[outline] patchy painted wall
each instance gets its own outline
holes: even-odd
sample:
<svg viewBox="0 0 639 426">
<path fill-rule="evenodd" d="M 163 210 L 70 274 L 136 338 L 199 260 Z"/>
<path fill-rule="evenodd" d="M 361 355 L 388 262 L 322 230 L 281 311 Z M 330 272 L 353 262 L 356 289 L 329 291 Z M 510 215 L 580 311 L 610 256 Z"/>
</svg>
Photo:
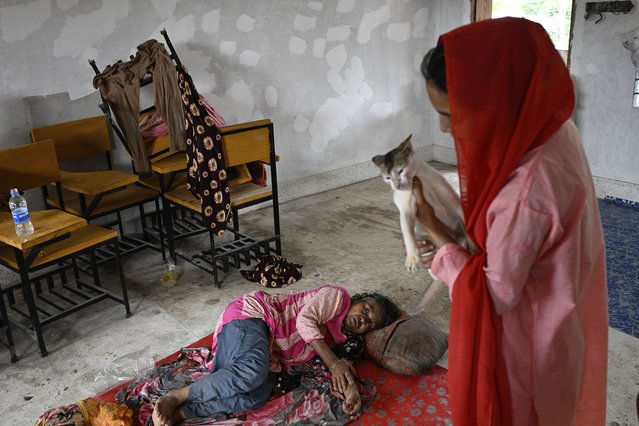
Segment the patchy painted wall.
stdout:
<svg viewBox="0 0 639 426">
<path fill-rule="evenodd" d="M 375 169 L 367 165 L 373 155 L 386 151 L 412 132 L 415 145 L 428 153 L 433 140 L 432 122 L 434 117 L 427 104 L 419 70 L 420 58 L 434 43 L 438 34 L 464 23 L 469 17 L 469 1 L 401 0 L 266 1 L 90 0 L 33 0 L 3 2 L 0 8 L 0 86 L 0 147 L 27 143 L 31 127 L 100 114 L 97 95 L 91 84 L 93 72 L 86 61 L 93 58 L 101 68 L 134 52 L 137 45 L 149 38 L 162 39 L 159 30 L 166 28 L 181 59 L 188 67 L 200 92 L 212 102 L 230 124 L 265 117 L 274 120 L 277 149 L 282 159 L 278 167 L 282 183 L 303 180 L 307 186 L 314 186 L 312 176 L 343 170 L 359 165 L 352 178 L 324 179 L 324 183 L 304 192 L 315 192 L 376 175 Z M 129 167 L 124 151 L 117 142 L 116 165 Z"/>
<path fill-rule="evenodd" d="M 621 35 L 639 27 L 639 14 L 636 9 L 626 15 L 605 14 L 605 19 L 598 24 L 584 19 L 586 0 L 576 0 L 575 22 L 573 33 L 571 60 L 571 72 L 574 76 L 577 84 L 578 100 L 576 120 L 580 129 L 593 174 L 596 178 L 599 196 L 611 195 L 639 201 L 639 109 L 632 108 L 632 104 L 635 68 L 631 61 L 631 52 L 622 46 Z"/>
<path fill-rule="evenodd" d="M 470 5 L 462 4 L 462 5 L 451 2 L 441 2 L 439 9 L 439 15 L 434 28 L 436 34 L 434 42 L 440 35 L 446 33 L 452 29 L 470 22 Z M 452 135 L 446 133 L 442 133 L 439 128 L 439 119 L 437 114 L 428 102 L 429 113 L 431 116 L 431 128 L 433 140 L 433 159 L 448 164 L 457 164 L 455 149 Z M 460 7 L 465 7 L 463 13 L 459 13 Z M 452 26 L 448 23 L 455 23 Z M 426 103 L 429 99 L 426 97 Z"/>
</svg>

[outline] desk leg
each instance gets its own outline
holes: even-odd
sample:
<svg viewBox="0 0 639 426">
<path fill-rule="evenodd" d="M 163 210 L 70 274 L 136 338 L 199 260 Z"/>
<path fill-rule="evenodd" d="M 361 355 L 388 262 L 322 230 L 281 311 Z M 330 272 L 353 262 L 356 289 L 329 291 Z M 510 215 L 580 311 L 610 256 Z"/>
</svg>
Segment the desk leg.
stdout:
<svg viewBox="0 0 639 426">
<path fill-rule="evenodd" d="M 240 230 L 239 227 L 239 213 L 238 209 L 232 209 L 233 230 L 235 231 L 234 234 L 234 239 L 237 240 L 240 238 L 238 234 Z"/>
<path fill-rule="evenodd" d="M 93 282 L 95 286 L 101 287 L 101 283 L 98 271 L 97 262 L 96 258 L 95 251 L 91 251 L 90 256 L 91 266 L 93 277 Z"/>
<path fill-rule="evenodd" d="M 128 318 L 132 315 L 130 307 L 126 285 L 124 277 L 122 263 L 121 261 L 119 243 L 116 237 L 115 242 L 116 265 L 118 272 L 119 280 L 121 285 L 121 289 L 126 312 L 126 317 Z"/>
<path fill-rule="evenodd" d="M 21 281 L 21 285 L 23 296 L 29 310 L 29 314 L 32 325 L 42 357 L 48 356 L 49 354 L 45 346 L 44 340 L 35 302 L 32 291 L 30 286 L 28 268 L 29 270 L 30 265 L 26 264 L 22 251 L 18 249 L 14 249 L 16 259 L 20 273 Z"/>
<path fill-rule="evenodd" d="M 13 340 L 12 334 L 7 311 L 4 302 L 4 294 L 0 293 L 0 317 L 2 322 L 2 326 L 6 339 L 6 343 L 8 347 L 10 354 L 10 360 L 12 364 L 18 361 Z"/>
<path fill-rule="evenodd" d="M 276 254 L 281 256 L 282 252 L 281 244 L 280 227 L 279 204 L 278 199 L 276 194 L 273 199 L 272 206 L 274 225 L 274 229 L 276 237 Z M 270 247 L 267 251 L 267 254 L 271 254 L 268 252 L 270 249 Z"/>
<path fill-rule="evenodd" d="M 162 175 L 158 173 L 158 177 L 161 190 L 162 197 L 162 216 L 163 226 L 166 226 L 166 231 L 169 255 L 175 265 L 177 265 L 177 256 L 175 250 L 175 244 L 172 215 L 170 204 L 163 195 L 166 191 L 164 179 Z"/>
<path fill-rule="evenodd" d="M 118 224 L 118 228 L 121 236 L 124 235 L 124 232 L 122 219 L 120 211 L 117 211 L 116 214 Z M 88 218 L 87 219 L 88 221 Z"/>
<path fill-rule="evenodd" d="M 277 256 L 282 254 L 280 228 L 279 196 L 278 191 L 277 170 L 276 172 L 277 164 L 274 143 L 274 134 L 273 125 L 271 122 L 268 126 L 269 131 L 270 149 L 270 158 L 271 162 L 270 166 L 271 178 L 272 202 L 272 208 L 274 224 L 276 251 Z M 270 243 L 267 247 L 267 254 L 270 254 Z"/>
<path fill-rule="evenodd" d="M 171 208 L 170 204 L 167 200 L 163 198 L 162 202 L 163 210 L 162 214 L 163 224 L 165 227 L 168 246 L 169 255 L 173 262 L 173 263 L 177 265 L 177 257 L 175 249 L 175 241 Z"/>
<path fill-rule="evenodd" d="M 218 275 L 217 260 L 215 244 L 215 236 L 212 231 L 208 231 L 209 236 L 210 240 L 211 253 L 213 273 L 214 283 L 215 286 L 218 290 L 220 288 L 219 279 Z"/>
<path fill-rule="evenodd" d="M 155 200 L 155 213 L 158 229 L 158 234 L 160 242 L 160 246 L 162 253 L 162 258 L 165 263 L 166 261 L 166 250 L 165 245 L 163 225 L 162 214 L 160 207 L 158 197 Z"/>
</svg>

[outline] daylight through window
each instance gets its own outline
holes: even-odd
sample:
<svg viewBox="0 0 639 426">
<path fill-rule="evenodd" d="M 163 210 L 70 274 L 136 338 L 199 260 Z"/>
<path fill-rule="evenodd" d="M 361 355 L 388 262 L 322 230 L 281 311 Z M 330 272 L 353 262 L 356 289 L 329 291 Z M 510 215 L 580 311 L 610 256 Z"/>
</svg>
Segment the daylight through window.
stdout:
<svg viewBox="0 0 639 426">
<path fill-rule="evenodd" d="M 546 30 L 554 43 L 557 50 L 564 51 L 568 51 L 572 8 L 572 0 L 493 0 L 492 13 L 493 18 L 508 16 L 522 17 L 540 23 Z"/>
</svg>

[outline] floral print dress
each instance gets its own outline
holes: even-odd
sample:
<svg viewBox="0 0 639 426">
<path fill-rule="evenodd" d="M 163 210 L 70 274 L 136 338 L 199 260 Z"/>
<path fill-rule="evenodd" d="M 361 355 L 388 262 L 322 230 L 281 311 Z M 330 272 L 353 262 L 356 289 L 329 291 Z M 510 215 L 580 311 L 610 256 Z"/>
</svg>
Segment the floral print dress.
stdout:
<svg viewBox="0 0 639 426">
<path fill-rule="evenodd" d="M 178 86 L 180 90 L 185 119 L 187 165 L 188 169 L 187 180 L 187 187 L 195 197 L 199 198 L 201 202 L 202 218 L 205 227 L 218 236 L 223 235 L 228 223 L 232 218 L 230 192 L 223 154 L 222 139 L 214 118 L 208 112 L 196 89 L 190 76 L 182 67 L 178 65 Z"/>
</svg>

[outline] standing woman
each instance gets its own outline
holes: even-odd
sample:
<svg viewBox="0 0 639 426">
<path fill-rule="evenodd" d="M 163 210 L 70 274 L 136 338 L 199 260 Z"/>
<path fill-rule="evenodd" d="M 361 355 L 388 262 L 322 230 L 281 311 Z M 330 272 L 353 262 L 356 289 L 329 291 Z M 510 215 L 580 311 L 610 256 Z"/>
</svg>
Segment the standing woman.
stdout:
<svg viewBox="0 0 639 426">
<path fill-rule="evenodd" d="M 441 131 L 452 133 L 455 142 L 461 186 L 461 197 L 467 230 L 479 250 L 472 254 L 455 244 L 423 198 L 420 181 L 415 181 L 414 192 L 418 200 L 418 218 L 431 237 L 437 254 L 424 256 L 424 265 L 448 285 L 452 301 L 450 333 L 449 376 L 454 425 L 604 425 L 607 387 L 607 302 L 604 245 L 598 207 L 588 163 L 577 130 L 569 119 L 574 106 L 573 86 L 567 69 L 542 26 L 524 19 L 506 18 L 472 23 L 441 36 L 438 45 L 426 55 L 422 64 L 428 95 L 439 116 Z"/>
</svg>

